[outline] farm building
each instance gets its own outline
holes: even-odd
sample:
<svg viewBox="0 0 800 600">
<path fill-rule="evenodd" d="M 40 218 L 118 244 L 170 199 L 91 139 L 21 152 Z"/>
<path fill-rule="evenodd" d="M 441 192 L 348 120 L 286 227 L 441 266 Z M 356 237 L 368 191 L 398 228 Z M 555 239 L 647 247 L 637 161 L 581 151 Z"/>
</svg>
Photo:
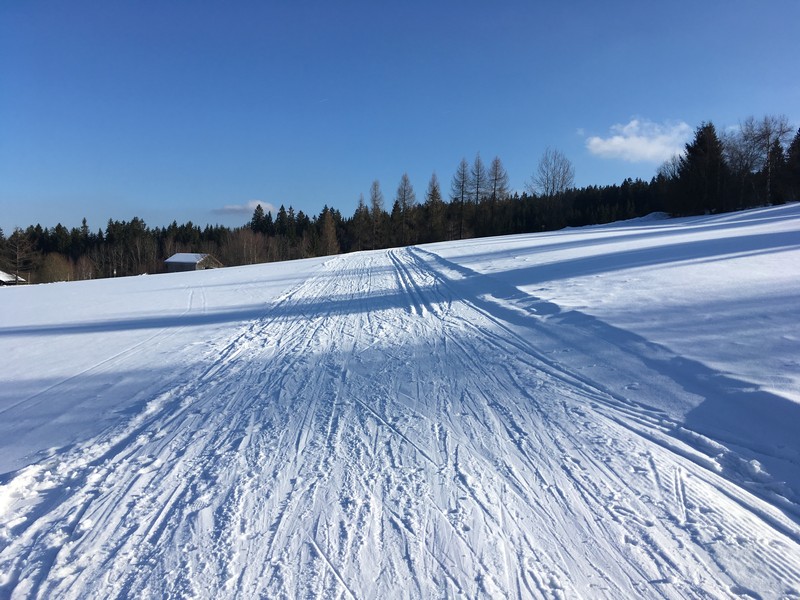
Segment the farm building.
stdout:
<svg viewBox="0 0 800 600">
<path fill-rule="evenodd" d="M 218 260 L 209 254 L 193 253 L 176 253 L 165 261 L 168 272 L 176 272 L 202 270 L 214 268 L 219 268 L 223 266 Z"/>
<path fill-rule="evenodd" d="M 24 279 L 16 275 L 10 274 L 0 270 L 0 286 L 21 284 L 27 283 Z"/>
</svg>

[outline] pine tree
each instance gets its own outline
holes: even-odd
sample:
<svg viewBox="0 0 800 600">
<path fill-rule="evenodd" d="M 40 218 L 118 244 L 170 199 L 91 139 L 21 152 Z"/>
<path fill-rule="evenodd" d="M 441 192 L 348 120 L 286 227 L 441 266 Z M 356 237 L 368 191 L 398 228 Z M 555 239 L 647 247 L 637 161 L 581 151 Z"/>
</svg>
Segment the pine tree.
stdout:
<svg viewBox="0 0 800 600">
<path fill-rule="evenodd" d="M 79 237 L 82 249 L 84 251 L 89 247 L 91 234 L 88 224 L 87 219 L 84 217 L 82 220 Z"/>
<path fill-rule="evenodd" d="M 262 234 L 266 233 L 266 221 L 264 211 L 261 205 L 262 204 L 258 204 L 254 210 L 251 220 L 249 225 L 253 232 Z"/>
<path fill-rule="evenodd" d="M 445 206 L 443 201 L 439 182 L 435 172 L 431 176 L 425 196 L 426 232 L 427 241 L 440 241 L 445 239 Z"/>
<path fill-rule="evenodd" d="M 726 209 L 725 190 L 728 173 L 723 154 L 722 144 L 712 123 L 702 123 L 697 129 L 693 141 L 686 144 L 685 151 L 680 160 L 677 191 L 671 199 L 670 211 L 678 215 L 701 214 L 705 212 L 714 212 Z"/>
<path fill-rule="evenodd" d="M 765 169 L 768 182 L 768 196 L 770 203 L 776 205 L 783 204 L 786 200 L 785 196 L 786 188 L 785 176 L 786 166 L 786 157 L 781 144 L 778 139 L 774 140 L 768 156 L 768 161 Z"/>
<path fill-rule="evenodd" d="M 365 203 L 363 193 L 359 197 L 358 205 L 354 214 L 353 221 L 353 249 L 360 250 L 367 248 L 369 244 L 370 230 L 370 215 Z"/>
<path fill-rule="evenodd" d="M 6 267 L 6 259 L 7 255 L 6 240 L 2 227 L 0 227 L 0 268 Z"/>
<path fill-rule="evenodd" d="M 340 247 L 336 232 L 336 227 L 332 211 L 325 205 L 321 215 L 320 249 L 322 255 L 334 255 L 340 253 Z"/>
<path fill-rule="evenodd" d="M 787 197 L 788 200 L 795 201 L 800 200 L 800 128 L 798 130 L 788 147 L 784 169 L 783 179 Z"/>
<path fill-rule="evenodd" d="M 288 234 L 289 226 L 289 221 L 287 212 L 283 204 L 279 207 L 275 221 L 275 225 L 276 235 L 281 236 L 285 236 Z"/>
<path fill-rule="evenodd" d="M 287 212 L 286 219 L 287 226 L 286 227 L 286 234 L 289 239 L 290 243 L 294 243 L 296 236 L 296 219 L 295 212 L 292 205 L 290 205 Z"/>
</svg>

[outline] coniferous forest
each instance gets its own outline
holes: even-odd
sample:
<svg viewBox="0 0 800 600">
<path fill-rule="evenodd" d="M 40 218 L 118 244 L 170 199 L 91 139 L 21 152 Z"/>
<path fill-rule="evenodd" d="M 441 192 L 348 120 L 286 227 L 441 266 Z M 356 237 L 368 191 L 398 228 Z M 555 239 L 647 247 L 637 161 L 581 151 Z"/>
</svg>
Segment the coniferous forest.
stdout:
<svg viewBox="0 0 800 600">
<path fill-rule="evenodd" d="M 275 215 L 257 206 L 249 222 L 237 228 L 174 222 L 166 227 L 150 227 L 136 216 L 130 221 L 109 220 L 104 228 L 92 229 L 84 219 L 80 228 L 29 226 L 6 235 L 0 228 L 0 269 L 36 283 L 164 272 L 164 260 L 176 252 L 211 253 L 227 267 L 429 242 L 560 229 L 564 227 L 606 223 L 662 211 L 677 216 L 725 212 L 792 201 L 800 198 L 800 130 L 793 132 L 785 117 L 746 118 L 735 131 L 719 132 L 711 122 L 701 123 L 682 153 L 662 165 L 650 181 L 627 179 L 620 184 L 577 188 L 573 186 L 574 173 L 570 161 L 557 150 L 546 150 L 523 193 L 509 192 L 508 175 L 499 157 L 486 166 L 478 154 L 471 163 L 462 158 L 450 180 L 442 184 L 434 173 L 425 190 L 415 190 L 406 174 L 402 174 L 396 188 L 384 189 L 379 181 L 372 182 L 367 198 L 361 197 L 353 215 L 345 216 L 331 206 L 312 216 L 282 205 Z"/>
</svg>

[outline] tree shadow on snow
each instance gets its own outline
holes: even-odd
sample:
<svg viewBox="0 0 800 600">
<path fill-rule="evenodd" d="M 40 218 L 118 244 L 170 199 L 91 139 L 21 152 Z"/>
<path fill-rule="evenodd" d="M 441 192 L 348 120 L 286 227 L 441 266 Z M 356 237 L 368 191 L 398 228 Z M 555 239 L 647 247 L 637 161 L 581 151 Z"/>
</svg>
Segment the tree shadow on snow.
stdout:
<svg viewBox="0 0 800 600">
<path fill-rule="evenodd" d="M 536 349 L 571 347 L 588 358 L 607 361 L 605 365 L 586 374 L 573 368 L 571 372 L 625 405 L 635 403 L 647 411 L 663 411 L 673 425 L 670 435 L 719 464 L 721 475 L 780 509 L 795 522 L 800 523 L 800 437 L 796 431 L 800 419 L 800 404 L 760 389 L 751 384 L 717 372 L 699 362 L 685 358 L 640 336 L 575 310 L 563 311 L 554 303 L 540 300 L 521 291 L 508 280 L 524 285 L 530 283 L 523 270 L 501 273 L 502 277 L 483 275 L 422 249 L 412 249 L 418 260 L 433 264 L 455 293 L 494 317 L 511 325 Z M 627 363 L 638 366 L 640 372 L 632 371 L 627 374 L 642 381 L 664 379 L 674 383 L 663 390 L 677 394 L 671 398 L 662 397 L 663 406 L 652 406 L 642 402 L 635 385 L 630 389 L 620 389 L 620 379 Z M 536 357 L 559 369 L 568 368 L 569 360 L 550 360 L 546 351 Z M 460 277 L 447 277 L 447 271 L 458 273 Z M 648 389 L 651 396 L 660 387 Z M 650 376 L 640 369 L 651 370 Z M 765 241 L 758 236 L 759 246 Z"/>
<path fill-rule="evenodd" d="M 506 250 L 478 255 L 482 262 L 503 258 L 519 259 L 525 265 L 498 272 L 495 276 L 515 285 L 531 285 L 592 275 L 600 275 L 625 269 L 652 268 L 684 262 L 707 262 L 734 255 L 759 255 L 800 248 L 800 237 L 795 231 L 782 233 L 756 234 L 731 238 L 700 240 L 604 253 L 535 264 L 538 256 L 559 249 L 554 246 L 544 246 L 540 249 L 528 249 Z M 563 244 L 565 248 L 594 247 L 599 244 L 594 240 Z M 471 256 L 459 256 L 458 261 L 468 262 Z M 613 242 L 605 239 L 598 242 L 602 244 Z M 630 237 L 624 236 L 622 241 L 629 241 Z M 673 230 L 669 236 L 676 235 Z"/>
</svg>

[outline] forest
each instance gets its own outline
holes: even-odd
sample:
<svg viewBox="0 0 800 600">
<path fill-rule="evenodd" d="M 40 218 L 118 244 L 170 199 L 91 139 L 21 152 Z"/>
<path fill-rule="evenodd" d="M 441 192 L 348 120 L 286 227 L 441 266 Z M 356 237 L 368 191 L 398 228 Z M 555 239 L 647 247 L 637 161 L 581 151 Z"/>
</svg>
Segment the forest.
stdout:
<svg viewBox="0 0 800 600">
<path fill-rule="evenodd" d="M 0 269 L 30 284 L 165 272 L 164 260 L 177 252 L 210 253 L 228 267 L 448 240 L 543 231 L 623 220 L 663 211 L 673 216 L 719 213 L 782 203 L 800 198 L 800 130 L 794 132 L 785 116 L 768 116 L 758 119 L 749 116 L 734 130 L 719 132 L 711 121 L 699 124 L 683 152 L 662 165 L 650 181 L 627 179 L 618 185 L 575 187 L 573 165 L 559 150 L 547 149 L 523 192 L 510 192 L 508 174 L 498 156 L 487 167 L 478 153 L 471 163 L 462 158 L 445 191 L 434 172 L 424 192 L 418 197 L 406 173 L 402 175 L 393 196 L 386 197 L 379 181 L 372 182 L 367 199 L 362 195 L 351 217 L 327 205 L 317 216 L 281 206 L 274 215 L 257 206 L 250 221 L 237 228 L 174 222 L 167 227 L 151 227 L 137 217 L 125 222 L 109 219 L 104 229 L 92 230 L 84 218 L 81 226 L 70 229 L 60 224 L 44 228 L 39 224 L 5 234 L 0 228 Z"/>
</svg>

